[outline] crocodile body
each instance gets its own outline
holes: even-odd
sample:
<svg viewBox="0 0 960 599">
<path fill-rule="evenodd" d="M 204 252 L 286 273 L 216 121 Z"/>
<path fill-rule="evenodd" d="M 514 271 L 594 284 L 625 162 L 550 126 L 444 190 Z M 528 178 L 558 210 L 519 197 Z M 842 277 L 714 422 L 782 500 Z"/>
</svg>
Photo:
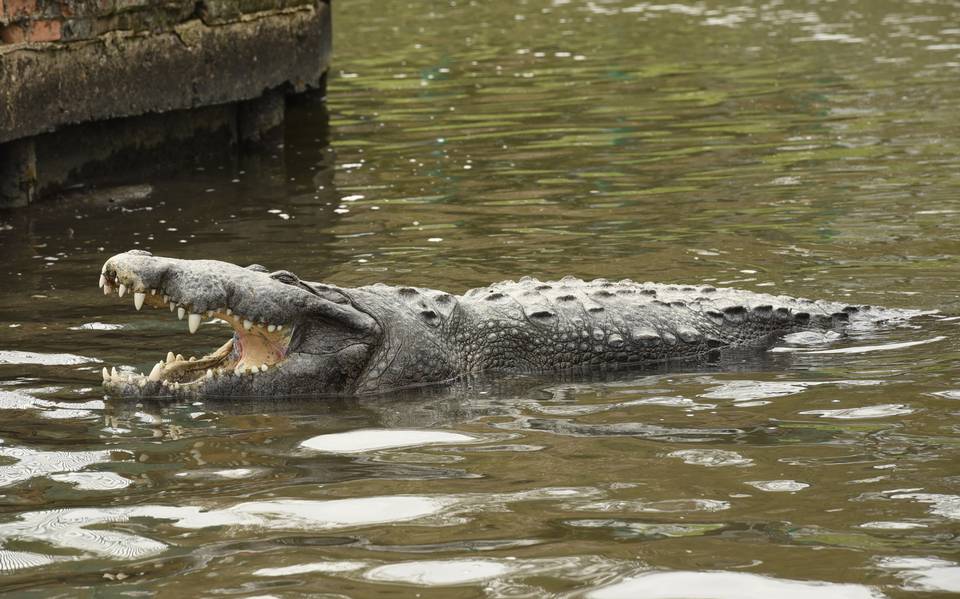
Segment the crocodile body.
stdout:
<svg viewBox="0 0 960 599">
<path fill-rule="evenodd" d="M 716 361 L 727 351 L 767 347 L 781 335 L 801 330 L 842 330 L 850 321 L 910 317 L 910 312 L 712 287 L 566 278 L 551 283 L 527 277 L 455 295 L 433 289 L 376 285 L 352 288 L 303 281 L 288 271 L 269 272 L 256 265 L 245 268 L 225 262 L 163 258 L 135 251 L 114 256 L 105 264 L 100 284 L 106 292 L 133 292 L 135 305 L 167 308 L 187 318 L 191 333 L 205 321 L 221 320 L 233 326 L 234 337 L 216 351 L 193 362 L 169 354 L 148 376 L 104 371 L 104 385 L 115 394 L 137 396 L 197 396 L 336 395 L 367 394 L 448 381 L 470 372 L 544 372 Z"/>
</svg>

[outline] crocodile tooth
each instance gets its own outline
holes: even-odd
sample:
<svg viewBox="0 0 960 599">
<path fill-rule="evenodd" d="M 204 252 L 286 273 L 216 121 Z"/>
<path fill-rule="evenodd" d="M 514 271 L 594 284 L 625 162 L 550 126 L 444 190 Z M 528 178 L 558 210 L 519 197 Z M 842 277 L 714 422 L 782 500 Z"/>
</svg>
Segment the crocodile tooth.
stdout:
<svg viewBox="0 0 960 599">
<path fill-rule="evenodd" d="M 163 365 L 162 361 L 156 364 L 151 371 L 148 377 L 149 381 L 155 381 L 160 380 L 160 376 L 162 371 Z"/>
<path fill-rule="evenodd" d="M 267 330 L 270 332 L 275 332 L 276 330 L 276 325 L 270 324 L 269 326 L 268 324 Z"/>
<path fill-rule="evenodd" d="M 183 355 L 178 353 L 176 356 L 177 361 L 184 361 L 184 359 Z"/>
<path fill-rule="evenodd" d="M 143 379 L 143 378 L 138 381 L 138 385 L 142 388 L 144 388 L 145 387 L 147 383 L 147 379 Z"/>
<path fill-rule="evenodd" d="M 134 292 L 134 303 L 135 309 L 139 311 L 142 307 L 145 299 L 145 293 L 141 292 Z"/>
<path fill-rule="evenodd" d="M 104 295 L 108 295 L 112 292 L 112 288 L 109 284 L 105 284 L 103 288 L 103 291 Z"/>
<path fill-rule="evenodd" d="M 227 316 L 231 316 L 233 314 L 232 309 L 231 309 L 228 307 L 225 312 Z"/>
<path fill-rule="evenodd" d="M 119 297 L 123 297 L 127 289 L 125 285 L 121 283 L 118 289 L 118 293 Z"/>
<path fill-rule="evenodd" d="M 170 311 L 173 312 L 176 310 L 176 305 L 172 302 L 170 302 L 169 307 Z"/>
<path fill-rule="evenodd" d="M 212 369 L 207 369 L 205 374 L 205 378 L 213 378 L 214 375 Z"/>
<path fill-rule="evenodd" d="M 110 376 L 108 371 L 106 367 L 105 366 L 102 368 L 102 372 L 103 380 L 106 381 L 108 380 Z"/>
<path fill-rule="evenodd" d="M 191 356 L 189 359 L 190 362 L 192 362 L 196 361 L 196 357 L 195 356 Z"/>
<path fill-rule="evenodd" d="M 182 307 L 178 307 L 177 310 L 177 315 L 179 320 L 183 320 L 183 319 L 186 314 L 186 310 Z"/>
<path fill-rule="evenodd" d="M 234 371 L 234 375 L 239 377 L 242 373 L 243 371 L 243 367 L 239 364 L 235 367 Z"/>
<path fill-rule="evenodd" d="M 172 351 L 168 351 L 168 353 L 166 357 L 166 362 L 169 363 L 175 361 L 175 357 Z"/>
<path fill-rule="evenodd" d="M 151 295 L 157 295 L 157 289 L 153 288 L 151 288 L 150 291 Z"/>
<path fill-rule="evenodd" d="M 101 274 L 99 278 L 99 287 L 102 288 L 106 285 L 106 279 L 105 275 Z"/>
<path fill-rule="evenodd" d="M 269 367 L 265 364 L 261 364 L 260 366 L 260 370 L 261 372 L 265 372 L 268 368 Z"/>
<path fill-rule="evenodd" d="M 112 367 L 111 370 L 110 375 L 111 373 L 111 378 L 116 378 L 119 376 L 115 367 Z"/>
<path fill-rule="evenodd" d="M 199 328 L 201 321 L 201 314 L 191 313 L 188 318 L 188 329 L 191 334 L 195 333 Z"/>
<path fill-rule="evenodd" d="M 162 298 L 164 303 L 169 303 L 170 299 L 170 298 L 168 295 L 164 294 Z"/>
<path fill-rule="evenodd" d="M 276 331 L 281 331 L 283 327 L 283 325 L 277 325 L 276 327 Z"/>
<path fill-rule="evenodd" d="M 252 321 L 248 320 L 244 319 L 246 320 L 243 320 L 243 328 L 246 330 L 250 330 L 253 324 Z"/>
</svg>

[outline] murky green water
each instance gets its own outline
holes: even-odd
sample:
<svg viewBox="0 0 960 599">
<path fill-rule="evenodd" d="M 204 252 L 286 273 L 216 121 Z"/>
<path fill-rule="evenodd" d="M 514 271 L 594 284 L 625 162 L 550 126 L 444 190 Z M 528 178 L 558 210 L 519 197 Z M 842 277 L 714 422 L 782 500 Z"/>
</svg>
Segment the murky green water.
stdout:
<svg viewBox="0 0 960 599">
<path fill-rule="evenodd" d="M 189 338 L 184 323 L 102 297 L 94 282 L 105 257 L 136 246 L 171 256 L 256 262 L 339 284 L 406 283 L 456 291 L 526 274 L 708 283 L 960 315 L 960 9 L 950 1 L 636 3 L 632 0 L 410 3 L 358 0 L 336 3 L 336 57 L 328 107 L 293 106 L 284 144 L 272 156 L 204 167 L 175 180 L 157 180 L 149 197 L 93 198 L 0 215 L 3 284 L 0 307 L 0 591 L 28 596 L 523 597 L 930 597 L 960 591 L 960 451 L 959 320 L 929 317 L 796 352 L 767 353 L 734 368 L 566 381 L 520 377 L 359 401 L 151 404 L 104 400 L 98 388 L 102 364 L 145 367 L 172 347 L 200 353 L 223 340 L 212 326 Z"/>
</svg>

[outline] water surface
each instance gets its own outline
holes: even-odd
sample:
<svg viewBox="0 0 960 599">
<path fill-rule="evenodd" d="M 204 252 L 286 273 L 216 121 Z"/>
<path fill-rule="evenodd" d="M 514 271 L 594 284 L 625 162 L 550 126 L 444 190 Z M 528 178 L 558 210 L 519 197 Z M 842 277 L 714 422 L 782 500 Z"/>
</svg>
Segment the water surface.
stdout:
<svg viewBox="0 0 960 599">
<path fill-rule="evenodd" d="M 957 371 L 960 262 L 960 9 L 950 1 L 640 3 L 628 0 L 415 3 L 358 0 L 336 4 L 336 55 L 327 105 L 292 105 L 283 143 L 264 155 L 201 165 L 181 176 L 0 215 L 3 285 L 0 300 L 0 592 L 69 597 L 102 591 L 182 596 L 675 597 L 662 590 L 682 588 L 687 597 L 925 597 L 960 591 L 957 529 L 960 518 L 960 376 Z M 223 339 L 214 326 L 188 337 L 185 323 L 103 297 L 94 284 L 105 257 L 137 246 L 164 255 L 256 263 L 343 285 L 402 283 L 461 291 L 505 278 L 578 276 L 699 283 L 941 312 L 945 316 L 850 332 L 847 337 L 801 336 L 729 368 L 607 375 L 578 380 L 508 377 L 365 400 L 159 403 L 137 404 L 103 398 L 99 386 L 102 365 L 147 368 L 169 349 L 204 353 Z"/>
</svg>

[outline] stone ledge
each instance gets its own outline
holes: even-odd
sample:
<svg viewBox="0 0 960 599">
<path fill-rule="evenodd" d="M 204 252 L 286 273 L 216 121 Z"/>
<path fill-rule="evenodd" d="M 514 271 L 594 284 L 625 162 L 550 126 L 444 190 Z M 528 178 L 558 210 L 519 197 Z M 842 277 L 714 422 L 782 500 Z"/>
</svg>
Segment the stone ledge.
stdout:
<svg viewBox="0 0 960 599">
<path fill-rule="evenodd" d="M 268 89 L 279 88 L 299 92 L 320 87 L 330 56 L 330 6 L 320 1 L 311 4 L 241 15 L 237 20 L 210 24 L 198 17 L 178 24 L 173 29 L 156 33 L 123 31 L 109 32 L 91 40 L 47 43 L 23 43 L 0 45 L 0 143 L 48 132 L 65 125 L 248 100 L 261 96 Z"/>
</svg>

